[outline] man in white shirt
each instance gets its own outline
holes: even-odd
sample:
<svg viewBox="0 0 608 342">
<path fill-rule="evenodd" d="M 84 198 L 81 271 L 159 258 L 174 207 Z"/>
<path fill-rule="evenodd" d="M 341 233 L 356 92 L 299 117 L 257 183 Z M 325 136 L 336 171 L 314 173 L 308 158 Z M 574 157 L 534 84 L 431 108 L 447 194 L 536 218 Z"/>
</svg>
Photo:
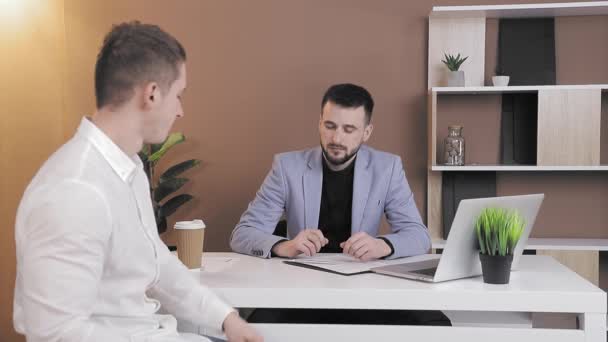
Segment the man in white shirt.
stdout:
<svg viewBox="0 0 608 342">
<path fill-rule="evenodd" d="M 185 51 L 177 40 L 156 26 L 133 22 L 116 25 L 106 37 L 97 58 L 95 77 L 97 109 L 91 118 L 83 118 L 76 135 L 48 159 L 27 187 L 18 209 L 15 231 L 17 254 L 17 275 L 14 302 L 14 324 L 17 331 L 25 335 L 29 342 L 83 342 L 88 341 L 113 342 L 208 341 L 203 336 L 177 333 L 175 316 L 203 327 L 201 333 L 210 334 L 224 332 L 229 341 L 262 341 L 261 337 L 229 306 L 200 284 L 167 248 L 158 236 L 150 197 L 148 181 L 137 153 L 144 143 L 160 143 L 165 139 L 175 119 L 183 116 L 181 96 L 186 86 Z M 158 314 L 161 307 L 170 315 Z"/>
</svg>

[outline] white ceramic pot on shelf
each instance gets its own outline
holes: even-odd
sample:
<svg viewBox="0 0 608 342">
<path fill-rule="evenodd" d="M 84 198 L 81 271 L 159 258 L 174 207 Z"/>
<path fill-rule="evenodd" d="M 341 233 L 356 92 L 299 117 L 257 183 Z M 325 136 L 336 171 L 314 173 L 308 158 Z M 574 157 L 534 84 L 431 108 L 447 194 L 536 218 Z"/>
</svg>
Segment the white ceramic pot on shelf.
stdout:
<svg viewBox="0 0 608 342">
<path fill-rule="evenodd" d="M 493 76 L 492 78 L 492 82 L 494 86 L 508 86 L 509 80 L 509 76 Z"/>
<path fill-rule="evenodd" d="M 459 70 L 457 71 L 449 71 L 448 75 L 447 84 L 448 82 L 448 87 L 463 87 L 465 84 L 465 77 L 464 72 L 463 70 Z"/>
</svg>

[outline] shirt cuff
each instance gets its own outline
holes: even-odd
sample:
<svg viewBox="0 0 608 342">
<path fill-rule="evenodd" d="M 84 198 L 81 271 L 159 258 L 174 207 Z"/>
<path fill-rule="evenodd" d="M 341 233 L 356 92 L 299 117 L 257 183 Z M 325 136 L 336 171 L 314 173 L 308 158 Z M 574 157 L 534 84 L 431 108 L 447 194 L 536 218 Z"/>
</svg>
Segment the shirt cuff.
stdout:
<svg viewBox="0 0 608 342">
<path fill-rule="evenodd" d="M 274 247 L 280 243 L 285 242 L 283 241 L 288 241 L 288 239 L 282 239 L 274 243 L 270 249 L 270 257 L 281 257 L 273 252 Z"/>
<path fill-rule="evenodd" d="M 381 258 L 384 259 L 385 259 L 393 255 L 395 250 L 393 245 L 390 241 L 390 240 L 384 237 L 380 236 L 381 237 L 377 237 L 382 240 L 390 247 L 391 251 L 389 254 Z"/>
<path fill-rule="evenodd" d="M 204 325 L 199 327 L 199 333 L 206 335 L 215 335 L 223 333 L 223 324 L 228 315 L 233 312 L 237 311 L 217 297 L 215 297 L 203 304 L 209 306 L 208 310 L 204 310 L 207 314 L 206 321 Z"/>
</svg>

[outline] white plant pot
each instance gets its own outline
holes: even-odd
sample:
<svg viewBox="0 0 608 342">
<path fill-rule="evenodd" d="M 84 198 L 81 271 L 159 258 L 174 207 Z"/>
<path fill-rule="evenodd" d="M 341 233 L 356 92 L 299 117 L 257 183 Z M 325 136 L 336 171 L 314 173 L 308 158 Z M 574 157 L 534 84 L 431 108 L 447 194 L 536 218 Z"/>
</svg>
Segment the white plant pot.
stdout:
<svg viewBox="0 0 608 342">
<path fill-rule="evenodd" d="M 464 87 L 465 83 L 465 75 L 463 70 L 460 70 L 456 71 L 450 71 L 448 74 L 448 87 Z"/>
<path fill-rule="evenodd" d="M 509 76 L 493 76 L 492 78 L 492 82 L 494 86 L 508 86 L 509 80 Z"/>
</svg>

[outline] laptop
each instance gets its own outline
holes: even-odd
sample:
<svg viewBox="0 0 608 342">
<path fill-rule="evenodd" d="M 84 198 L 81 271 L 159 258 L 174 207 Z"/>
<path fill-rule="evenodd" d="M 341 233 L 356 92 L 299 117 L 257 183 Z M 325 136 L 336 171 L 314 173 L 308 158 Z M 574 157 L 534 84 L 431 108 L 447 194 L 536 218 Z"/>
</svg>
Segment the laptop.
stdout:
<svg viewBox="0 0 608 342">
<path fill-rule="evenodd" d="M 514 251 L 514 256 L 511 269 L 516 269 L 521 255 L 526 244 L 545 194 L 531 194 L 533 195 L 510 196 L 472 199 L 462 200 L 459 204 L 442 255 L 430 255 L 426 258 L 417 258 L 413 261 L 373 268 L 370 270 L 373 272 L 392 276 L 429 282 L 439 282 L 481 275 L 481 264 L 479 258 L 477 237 L 474 228 L 474 222 L 484 208 L 491 207 L 510 209 L 516 209 L 524 219 L 526 224 L 521 237 Z"/>
</svg>

